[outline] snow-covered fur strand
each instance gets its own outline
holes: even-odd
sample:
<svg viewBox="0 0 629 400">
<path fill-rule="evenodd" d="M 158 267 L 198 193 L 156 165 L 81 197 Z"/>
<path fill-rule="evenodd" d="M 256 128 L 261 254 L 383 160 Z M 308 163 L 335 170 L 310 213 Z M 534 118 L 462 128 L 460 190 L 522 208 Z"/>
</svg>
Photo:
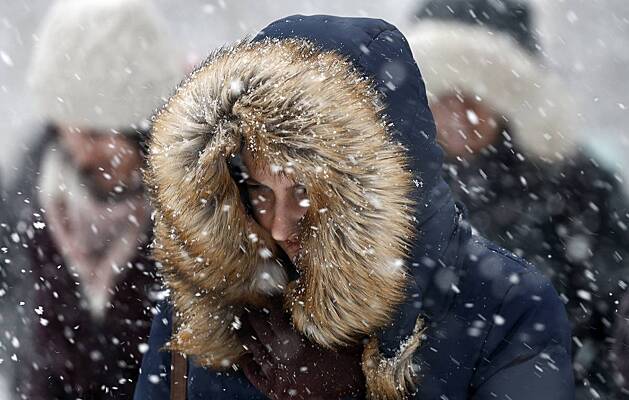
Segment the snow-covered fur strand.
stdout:
<svg viewBox="0 0 629 400">
<path fill-rule="evenodd" d="M 418 365 L 413 358 L 422 341 L 422 336 L 425 332 L 423 320 L 418 319 L 412 335 L 402 344 L 395 357 L 391 359 L 384 358 L 378 348 L 378 341 L 373 338 L 369 341 L 363 353 L 362 367 L 366 378 L 368 398 L 372 400 L 389 400 L 405 398 L 415 389 L 418 379 Z"/>
<path fill-rule="evenodd" d="M 271 240 L 247 213 L 230 172 L 229 160 L 246 146 L 260 163 L 271 166 L 306 186 L 310 204 L 303 222 L 302 252 L 296 263 L 300 278 L 287 285 L 280 279 L 275 284 L 284 294 L 285 304 L 296 329 L 320 345 L 330 348 L 352 344 L 371 337 L 391 319 L 395 308 L 403 299 L 407 276 L 403 263 L 408 244 L 413 238 L 410 192 L 411 177 L 402 148 L 391 141 L 379 99 L 369 80 L 358 73 L 350 62 L 334 52 L 323 52 L 305 41 L 291 39 L 239 44 L 216 52 L 184 81 L 162 110 L 154 116 L 147 178 L 156 210 L 155 252 L 170 290 L 180 326 L 169 347 L 195 357 L 198 362 L 218 369 L 235 363 L 243 351 L 235 334 L 244 305 L 263 303 L 267 294 L 258 283 L 272 275 L 268 269 L 278 267 L 272 256 Z"/>
</svg>

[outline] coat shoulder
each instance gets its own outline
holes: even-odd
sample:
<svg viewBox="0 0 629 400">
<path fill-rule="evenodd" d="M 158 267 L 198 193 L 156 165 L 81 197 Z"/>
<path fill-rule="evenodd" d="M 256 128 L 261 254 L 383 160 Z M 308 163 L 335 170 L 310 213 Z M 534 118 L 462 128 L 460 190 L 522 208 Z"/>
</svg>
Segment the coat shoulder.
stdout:
<svg viewBox="0 0 629 400">
<path fill-rule="evenodd" d="M 444 395 L 449 398 L 503 398 L 522 399 L 524 394 L 533 390 L 539 399 L 569 399 L 572 389 L 572 370 L 570 358 L 570 330 L 563 304 L 548 279 L 530 263 L 479 236 L 472 235 L 460 248 L 456 268 L 460 273 L 459 279 L 447 288 L 455 293 L 446 313 L 437 318 L 429 319 L 425 340 L 418 354 L 422 375 L 421 395 L 425 398 L 438 398 Z M 566 396 L 553 397 L 556 393 L 564 393 Z"/>
<path fill-rule="evenodd" d="M 561 328 L 569 331 L 568 321 L 560 317 L 566 316 L 564 305 L 549 279 L 533 264 L 509 251 L 481 237 L 475 236 L 470 241 L 465 257 L 463 270 L 466 271 L 464 278 L 465 297 L 473 296 L 484 299 L 486 308 L 499 312 L 501 317 L 491 315 L 492 319 L 500 321 L 509 317 L 514 318 L 526 313 L 535 312 L 554 321 Z M 494 325 L 503 325 L 498 322 Z"/>
<path fill-rule="evenodd" d="M 547 398 L 542 393 L 565 393 L 570 396 L 572 378 L 571 357 L 571 330 L 564 305 L 549 279 L 540 272 L 531 263 L 488 241 L 479 238 L 477 245 L 485 248 L 476 261 L 468 264 L 468 277 L 471 285 L 477 285 L 482 293 L 483 310 L 480 314 L 486 323 L 475 372 L 471 384 L 478 393 L 504 393 L 514 398 L 513 385 L 507 384 L 508 377 L 520 376 L 522 383 L 528 386 L 543 388 L 539 398 Z"/>
<path fill-rule="evenodd" d="M 171 356 L 170 352 L 162 350 L 170 338 L 172 330 L 172 305 L 166 299 L 157 304 L 155 308 L 156 312 L 151 328 L 148 346 L 148 350 L 144 354 L 139 377 L 136 386 L 134 396 L 134 400 L 166 400 L 170 399 L 170 376 Z"/>
</svg>

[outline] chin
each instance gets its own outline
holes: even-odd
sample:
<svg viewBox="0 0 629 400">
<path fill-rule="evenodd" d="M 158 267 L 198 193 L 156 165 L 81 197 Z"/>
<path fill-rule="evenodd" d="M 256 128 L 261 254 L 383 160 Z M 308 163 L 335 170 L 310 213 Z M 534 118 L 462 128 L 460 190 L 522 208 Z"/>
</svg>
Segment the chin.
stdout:
<svg viewBox="0 0 629 400">
<path fill-rule="evenodd" d="M 299 250 L 288 246 L 284 244 L 279 245 L 291 262 L 294 262 L 296 257 L 299 253 Z"/>
<path fill-rule="evenodd" d="M 292 251 L 284 249 L 283 249 L 285 253 L 291 262 L 294 262 L 295 258 L 297 254 L 297 252 Z"/>
</svg>

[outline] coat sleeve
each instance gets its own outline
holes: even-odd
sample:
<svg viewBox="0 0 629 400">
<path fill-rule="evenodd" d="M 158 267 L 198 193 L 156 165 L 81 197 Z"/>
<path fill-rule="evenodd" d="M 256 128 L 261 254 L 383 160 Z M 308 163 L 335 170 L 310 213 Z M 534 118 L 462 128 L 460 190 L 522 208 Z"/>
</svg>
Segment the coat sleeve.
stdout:
<svg viewBox="0 0 629 400">
<path fill-rule="evenodd" d="M 621 391 L 629 391 L 629 293 L 625 293 L 620 305 L 620 308 L 615 319 L 614 329 L 613 352 L 613 360 L 615 360 L 614 371 L 622 377 L 618 383 Z"/>
<path fill-rule="evenodd" d="M 553 287 L 542 275 L 532 271 L 521 275 L 520 281 L 509 288 L 502 303 L 499 314 L 493 316 L 493 326 L 489 332 L 484 344 L 477 370 L 471 385 L 471 399 L 478 400 L 505 398 L 516 400 L 565 400 L 574 399 L 574 383 L 572 369 L 570 346 L 571 336 L 565 309 Z"/>
<path fill-rule="evenodd" d="M 149 347 L 143 358 L 139 377 L 135 389 L 134 396 L 134 400 L 170 400 L 170 375 L 171 357 L 170 352 L 162 350 L 171 337 L 172 327 L 172 307 L 166 302 L 162 302 L 157 305 L 158 313 L 155 315 L 150 332 L 149 343 Z"/>
<path fill-rule="evenodd" d="M 64 382 L 69 377 L 65 376 L 64 355 L 74 354 L 77 350 L 76 345 L 69 341 L 65 333 L 72 330 L 73 325 L 70 321 L 58 317 L 66 312 L 66 306 L 53 295 L 54 290 L 45 284 L 39 286 L 35 293 L 25 297 L 30 304 L 28 308 L 32 310 L 43 305 L 41 318 L 47 321 L 47 324 L 42 324 L 39 318 L 28 318 L 24 320 L 25 326 L 19 328 L 26 330 L 19 339 L 26 342 L 28 346 L 20 346 L 20 366 L 17 370 L 17 383 L 20 394 L 29 399 L 36 400 L 43 400 L 64 395 Z M 33 282 L 43 281 L 48 284 L 54 281 L 48 270 L 49 266 L 40 264 L 41 260 L 33 257 L 23 260 L 35 266 Z"/>
</svg>

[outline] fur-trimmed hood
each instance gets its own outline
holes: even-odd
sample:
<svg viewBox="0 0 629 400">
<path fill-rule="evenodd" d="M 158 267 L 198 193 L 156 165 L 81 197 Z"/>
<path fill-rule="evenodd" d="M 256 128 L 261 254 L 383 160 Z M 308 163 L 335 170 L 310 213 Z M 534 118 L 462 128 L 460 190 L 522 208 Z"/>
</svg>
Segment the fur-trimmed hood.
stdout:
<svg viewBox="0 0 629 400">
<path fill-rule="evenodd" d="M 202 364 L 218 368 L 235 363 L 243 351 L 233 332 L 244 304 L 264 301 L 259 281 L 274 275 L 268 271 L 278 268 L 266 248 L 270 243 L 265 233 L 247 213 L 229 171 L 228 160 L 248 145 L 264 162 L 281 168 L 307 187 L 310 203 L 303 225 L 301 257 L 296 264 L 300 276 L 284 289 L 285 306 L 298 330 L 320 345 L 333 348 L 370 338 L 362 359 L 371 398 L 396 398 L 413 386 L 412 355 L 420 344 L 419 308 L 415 297 L 430 279 L 413 269 L 414 261 L 443 251 L 455 227 L 455 211 L 450 195 L 439 175 L 443 155 L 435 141 L 435 130 L 421 78 L 404 37 L 396 28 L 380 20 L 318 16 L 310 17 L 294 16 L 273 23 L 254 39 L 216 52 L 184 81 L 165 106 L 154 116 L 147 176 L 156 209 L 155 256 L 161 264 L 178 315 L 179 329 L 170 347 L 193 356 Z"/>
<path fill-rule="evenodd" d="M 462 93 L 478 96 L 495 110 L 506 118 L 516 142 L 524 155 L 539 157 L 552 161 L 559 160 L 574 154 L 578 147 L 574 120 L 578 118 L 576 104 L 558 77 L 542 64 L 542 60 L 534 56 L 522 47 L 509 35 L 498 32 L 491 32 L 486 27 L 448 20 L 429 19 L 419 21 L 408 35 L 410 46 L 422 70 L 427 87 L 430 102 L 434 101 L 442 95 L 452 93 Z"/>
</svg>

